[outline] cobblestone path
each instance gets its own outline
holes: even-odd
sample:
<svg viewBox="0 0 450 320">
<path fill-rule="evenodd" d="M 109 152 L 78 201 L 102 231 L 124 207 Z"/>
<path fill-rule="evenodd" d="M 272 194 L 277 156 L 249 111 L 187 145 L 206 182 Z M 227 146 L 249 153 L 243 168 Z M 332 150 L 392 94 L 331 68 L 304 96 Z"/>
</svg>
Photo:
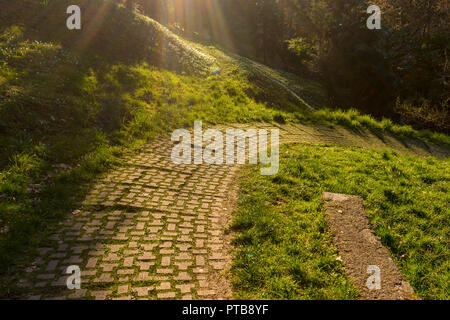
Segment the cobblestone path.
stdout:
<svg viewBox="0 0 450 320">
<path fill-rule="evenodd" d="M 229 270 L 231 261 L 230 238 L 226 227 L 230 221 L 233 202 L 236 198 L 233 184 L 238 165 L 175 165 L 170 157 L 173 144 L 168 136 L 151 142 L 141 153 L 125 160 L 125 164 L 102 177 L 85 199 L 80 209 L 71 213 L 57 227 L 45 246 L 39 247 L 39 256 L 27 270 L 20 284 L 30 293 L 26 298 L 33 299 L 228 299 L 232 297 Z M 248 124 L 233 127 L 272 128 L 279 127 L 281 143 L 301 142 L 338 144 L 374 148 L 392 148 L 402 152 L 440 156 L 448 154 L 436 147 L 417 142 L 406 143 L 385 136 L 383 140 L 371 134 L 352 132 L 346 129 L 290 125 Z M 68 290 L 66 286 L 66 268 L 71 265 L 78 265 L 81 270 L 81 290 Z"/>
</svg>

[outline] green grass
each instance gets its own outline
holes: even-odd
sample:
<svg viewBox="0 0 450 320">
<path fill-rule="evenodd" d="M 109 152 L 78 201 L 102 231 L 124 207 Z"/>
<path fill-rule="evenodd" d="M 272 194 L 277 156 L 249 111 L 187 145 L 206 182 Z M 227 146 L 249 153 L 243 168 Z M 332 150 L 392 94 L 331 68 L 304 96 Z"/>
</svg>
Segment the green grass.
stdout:
<svg viewBox="0 0 450 320">
<path fill-rule="evenodd" d="M 401 125 L 395 124 L 392 120 L 388 119 L 377 120 L 372 117 L 373 116 L 361 114 L 358 110 L 352 109 L 344 111 L 338 110 L 322 109 L 311 114 L 306 117 L 300 113 L 297 118 L 311 121 L 314 123 L 335 124 L 349 128 L 358 130 L 365 129 L 375 133 L 390 134 L 396 137 L 403 138 L 414 138 L 443 145 L 450 148 L 450 136 L 445 134 L 428 130 L 417 130 L 408 125 Z"/>
<path fill-rule="evenodd" d="M 233 269 L 235 289 L 238 297 L 263 299 L 282 298 L 288 299 L 297 298 L 307 299 L 324 298 L 339 299 L 356 297 L 343 274 L 341 264 L 335 260 L 337 254 L 331 243 L 321 203 L 321 196 L 323 191 L 357 195 L 363 198 L 367 213 L 375 231 L 390 250 L 396 262 L 420 297 L 426 299 L 449 299 L 449 240 L 450 220 L 449 201 L 450 161 L 399 155 L 394 152 L 302 144 L 283 147 L 280 154 L 280 173 L 271 177 L 262 177 L 256 167 L 247 168 L 242 179 L 238 208 L 235 214 L 233 228 L 237 232 L 234 242 L 237 246 Z"/>
</svg>

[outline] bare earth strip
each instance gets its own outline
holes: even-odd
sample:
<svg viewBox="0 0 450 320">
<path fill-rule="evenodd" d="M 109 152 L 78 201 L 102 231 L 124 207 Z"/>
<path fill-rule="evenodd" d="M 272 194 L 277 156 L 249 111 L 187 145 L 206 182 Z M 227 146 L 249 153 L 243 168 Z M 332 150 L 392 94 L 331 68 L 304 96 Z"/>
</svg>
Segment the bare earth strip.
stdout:
<svg viewBox="0 0 450 320">
<path fill-rule="evenodd" d="M 239 165 L 175 165 L 171 159 L 171 151 L 174 145 L 167 136 L 153 141 L 138 154 L 126 160 L 124 165 L 106 174 L 92 189 L 79 209 L 69 215 L 59 224 L 46 244 L 39 249 L 39 257 L 27 269 L 19 284 L 31 293 L 26 298 L 37 299 L 230 299 L 232 295 L 229 272 L 231 261 L 230 235 L 226 231 L 236 199 L 235 178 Z M 313 126 L 265 124 L 253 124 L 218 126 L 217 129 L 235 128 L 280 129 L 281 143 L 331 143 L 341 145 L 380 149 L 389 148 L 405 153 L 443 157 L 448 156 L 448 150 L 416 141 L 401 142 L 389 137 L 380 138 L 370 133 L 357 133 L 344 129 Z M 71 291 L 66 288 L 66 268 L 71 265 L 78 265 L 82 272 L 81 290 Z"/>
<path fill-rule="evenodd" d="M 326 212 L 328 223 L 332 232 L 335 244 L 339 251 L 345 266 L 346 272 L 359 290 L 361 297 L 365 299 L 376 300 L 408 300 L 417 299 L 412 288 L 400 271 L 390 255 L 388 250 L 383 246 L 380 239 L 373 232 L 363 206 L 363 202 L 361 197 L 330 193 L 324 193 L 323 196 L 325 203 L 324 207 Z M 379 273 L 379 285 L 376 287 L 372 277 L 374 271 Z M 374 265 L 378 270 L 373 270 Z M 368 285 L 369 278 L 371 278 Z"/>
</svg>

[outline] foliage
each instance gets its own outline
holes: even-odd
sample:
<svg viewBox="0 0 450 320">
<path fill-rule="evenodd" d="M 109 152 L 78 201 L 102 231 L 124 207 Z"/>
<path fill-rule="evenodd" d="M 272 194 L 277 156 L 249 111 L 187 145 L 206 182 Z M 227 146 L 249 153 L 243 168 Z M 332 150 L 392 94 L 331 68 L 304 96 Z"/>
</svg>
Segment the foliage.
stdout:
<svg viewBox="0 0 450 320">
<path fill-rule="evenodd" d="M 450 133 L 450 112 L 448 105 L 450 100 L 443 101 L 440 105 L 432 104 L 429 100 L 423 99 L 415 104 L 404 102 L 402 103 L 398 98 L 395 111 L 400 114 L 403 121 L 412 125 L 417 128 L 425 129 L 426 128 L 436 128 L 440 131 Z"/>
</svg>

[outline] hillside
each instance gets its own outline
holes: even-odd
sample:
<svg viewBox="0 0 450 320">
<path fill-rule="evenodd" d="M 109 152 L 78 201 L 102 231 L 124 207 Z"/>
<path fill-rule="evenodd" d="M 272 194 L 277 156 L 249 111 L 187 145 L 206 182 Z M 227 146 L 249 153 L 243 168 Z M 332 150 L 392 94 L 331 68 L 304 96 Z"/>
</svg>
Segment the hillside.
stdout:
<svg viewBox="0 0 450 320">
<path fill-rule="evenodd" d="M 220 185 L 222 189 L 217 194 L 221 201 L 231 201 L 238 213 L 233 223 L 237 256 L 233 262 L 233 296 L 248 298 L 319 298 L 342 299 L 356 298 L 357 294 L 334 257 L 335 253 L 321 215 L 314 219 L 303 216 L 304 238 L 313 243 L 314 248 L 296 248 L 280 234 L 295 234 L 296 223 L 291 216 L 271 226 L 273 215 L 283 215 L 292 202 L 281 200 L 300 186 L 305 193 L 298 210 L 320 213 L 318 195 L 324 187 L 362 194 L 370 205 L 370 217 L 388 247 L 417 292 L 428 298 L 445 298 L 445 274 L 440 276 L 443 260 L 448 251 L 440 242 L 446 235 L 438 225 L 445 224 L 445 198 L 448 193 L 448 177 L 442 174 L 449 165 L 450 137 L 444 134 L 399 125 L 388 119 L 378 120 L 355 111 L 328 110 L 326 91 L 317 81 L 272 68 L 214 45 L 187 40 L 151 18 L 129 10 L 113 1 L 92 0 L 83 4 L 83 28 L 79 31 L 68 31 L 65 25 L 67 1 L 0 1 L 0 109 L 0 296 L 10 298 L 30 296 L 29 287 L 18 282 L 27 266 L 34 270 L 46 266 L 34 263 L 40 259 L 48 263 L 53 250 L 77 240 L 70 238 L 71 226 L 86 222 L 84 215 L 114 215 L 115 209 L 123 211 L 120 219 L 133 225 L 146 219 L 146 210 L 167 210 L 166 199 L 157 200 L 145 208 L 124 203 L 109 205 L 110 198 L 141 194 L 148 199 L 153 191 L 184 201 L 169 182 L 159 185 L 159 179 L 174 171 L 179 179 L 187 179 L 182 186 L 190 201 L 212 201 L 210 192 L 195 192 L 184 186 Z M 281 128 L 288 144 L 297 144 L 294 151 L 286 147 L 288 168 L 272 180 L 263 179 L 247 169 L 237 177 L 238 166 L 231 170 L 213 167 L 186 167 L 186 177 L 168 162 L 169 144 L 160 141 L 177 128 L 192 128 L 194 121 L 203 121 L 208 128 L 244 127 Z M 237 196 L 229 200 L 226 182 L 238 178 L 248 203 L 236 203 Z M 334 171 L 319 169 L 321 165 L 331 168 L 334 160 L 341 169 L 340 182 L 346 178 L 342 173 L 354 174 L 351 186 L 340 188 Z M 411 227 L 417 219 L 421 225 L 408 231 L 393 218 L 379 212 L 384 209 L 396 211 Z M 358 182 L 377 178 L 381 179 L 373 193 L 364 193 Z M 304 267 L 295 255 L 313 255 L 317 248 L 324 249 Z M 45 286 L 36 293 L 48 298 L 60 292 L 53 288 L 47 290 Z M 248 256 L 258 251 L 264 259 L 255 264 L 249 264 Z M 142 284 L 137 270 L 126 285 Z M 281 263 L 269 271 L 263 266 L 277 257 Z M 427 191 L 435 203 L 416 196 L 422 189 Z M 231 289 L 203 297 L 230 297 Z M 223 224 L 212 224 L 211 229 L 225 233 Z M 143 214 L 134 220 L 127 221 L 129 212 Z M 424 272 L 432 275 L 432 282 L 423 284 Z M 107 239 L 111 241 L 123 241 L 133 251 L 130 239 Z M 98 292 L 102 285 L 90 284 L 89 292 Z M 425 237 L 418 245 L 410 239 L 418 235 Z M 427 228 L 424 218 L 433 220 L 433 228 Z M 197 286 L 195 298 L 202 298 L 202 291 Z M 248 222 L 245 214 L 250 212 L 256 218 Z M 281 250 L 274 252 L 272 245 L 279 242 Z M 261 209 L 261 214 L 255 214 L 252 203 Z M 156 180 L 146 182 L 136 181 L 136 177 Z M 112 282 L 110 290 L 118 290 L 117 283 Z M 382 159 L 383 165 L 376 164 L 371 159 Z M 407 188 L 410 182 L 423 188 Z M 304 186 L 301 177 L 313 182 Z M 292 167 L 298 168 L 302 174 L 292 173 Z M 353 173 L 351 163 L 360 163 Z M 108 183 L 118 189 L 103 189 Z M 302 157 L 308 160 L 304 165 L 298 162 Z M 302 280 L 306 287 L 295 287 Z M 333 270 L 326 275 L 322 268 Z M 219 182 L 210 180 L 216 174 Z M 142 242 L 151 247 L 151 240 Z M 386 226 L 393 222 L 394 230 Z M 285 268 L 286 261 L 294 262 Z"/>
<path fill-rule="evenodd" d="M 59 1 L 43 7 L 38 1 L 3 2 L 0 42 L 0 90 L 2 99 L 0 103 L 1 179 L 1 204 L 2 244 L 9 248 L 16 245 L 15 241 L 25 245 L 35 229 L 65 211 L 70 204 L 64 199 L 80 187 L 76 181 L 89 181 L 116 161 L 118 156 L 136 148 L 155 135 L 180 127 L 191 126 L 194 120 L 203 120 L 212 123 L 224 123 L 283 120 L 294 116 L 284 113 L 284 109 L 303 111 L 291 89 L 280 90 L 280 80 L 273 80 L 257 72 L 250 75 L 251 65 L 240 63 L 221 51 L 184 40 L 150 18 L 132 13 L 110 2 L 91 1 L 83 11 L 86 21 L 85 30 L 79 33 L 67 30 L 65 24 L 65 6 L 70 1 Z M 93 11 L 101 2 L 103 7 L 102 23 L 96 20 L 97 16 Z M 217 74 L 210 73 L 215 67 L 221 71 Z M 53 197 L 52 192 L 57 192 L 60 197 Z M 68 183 L 67 179 L 76 179 L 73 183 Z"/>
</svg>

